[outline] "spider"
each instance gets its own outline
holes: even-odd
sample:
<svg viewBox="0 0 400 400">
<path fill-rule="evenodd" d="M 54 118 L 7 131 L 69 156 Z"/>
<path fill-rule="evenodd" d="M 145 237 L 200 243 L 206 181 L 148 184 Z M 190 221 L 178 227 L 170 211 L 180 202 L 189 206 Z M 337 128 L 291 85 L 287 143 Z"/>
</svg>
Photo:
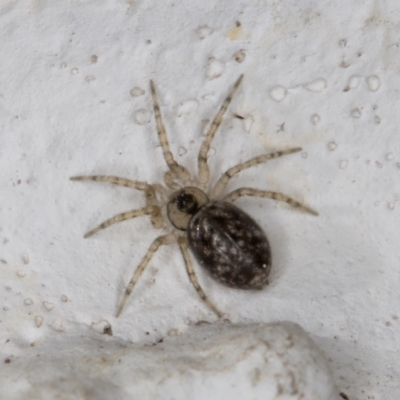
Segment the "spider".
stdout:
<svg viewBox="0 0 400 400">
<path fill-rule="evenodd" d="M 271 268 L 271 252 L 268 240 L 264 232 L 252 218 L 231 203 L 243 196 L 254 196 L 271 199 L 287 203 L 291 206 L 314 215 L 319 215 L 314 210 L 282 193 L 242 187 L 224 195 L 225 189 L 231 178 L 243 170 L 275 158 L 301 151 L 300 147 L 264 154 L 232 167 L 222 174 L 214 187 L 209 188 L 209 177 L 208 154 L 211 143 L 221 123 L 223 117 L 243 78 L 242 74 L 234 84 L 211 124 L 201 145 L 197 160 L 198 168 L 198 179 L 193 179 L 188 170 L 177 162 L 171 152 L 161 115 L 154 82 L 150 80 L 150 86 L 158 135 L 164 158 L 169 169 L 164 175 L 165 186 L 113 176 L 76 176 L 69 178 L 74 181 L 91 181 L 104 182 L 139 190 L 144 192 L 146 203 L 145 207 L 128 211 L 114 216 L 85 234 L 84 238 L 90 237 L 99 231 L 119 222 L 145 215 L 149 216 L 154 228 L 167 230 L 153 241 L 130 280 L 115 315 L 120 315 L 135 285 L 153 256 L 161 246 L 178 243 L 190 281 L 205 304 L 219 317 L 223 315 L 208 298 L 199 283 L 195 273 L 189 253 L 189 247 L 202 267 L 207 269 L 214 279 L 227 286 L 240 289 L 261 289 L 268 284 L 268 278 Z"/>
</svg>

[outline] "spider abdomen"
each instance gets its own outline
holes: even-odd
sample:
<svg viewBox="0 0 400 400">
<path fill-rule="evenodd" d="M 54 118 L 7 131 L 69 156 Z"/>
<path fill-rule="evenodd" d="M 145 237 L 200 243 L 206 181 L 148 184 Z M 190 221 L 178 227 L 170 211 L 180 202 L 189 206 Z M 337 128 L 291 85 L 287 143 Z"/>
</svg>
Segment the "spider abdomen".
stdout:
<svg viewBox="0 0 400 400">
<path fill-rule="evenodd" d="M 252 218 L 240 209 L 229 203 L 221 201 L 210 201 L 200 208 L 190 221 L 187 231 L 187 235 L 190 247 L 199 263 L 207 269 L 214 279 L 227 286 L 242 289 L 261 289 L 267 284 L 271 266 L 271 252 L 268 240 L 264 232 Z"/>
</svg>

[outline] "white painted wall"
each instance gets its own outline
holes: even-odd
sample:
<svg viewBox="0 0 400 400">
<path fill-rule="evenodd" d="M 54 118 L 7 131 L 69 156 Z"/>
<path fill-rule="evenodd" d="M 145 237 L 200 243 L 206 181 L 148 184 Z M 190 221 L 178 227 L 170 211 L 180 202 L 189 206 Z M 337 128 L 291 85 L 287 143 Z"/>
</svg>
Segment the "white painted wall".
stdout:
<svg viewBox="0 0 400 400">
<path fill-rule="evenodd" d="M 176 245 L 160 250 L 143 275 L 119 320 L 113 316 L 126 284 L 156 233 L 146 218 L 123 223 L 84 241 L 82 235 L 111 215 L 144 205 L 141 193 L 100 184 L 70 182 L 68 177 L 79 174 L 109 174 L 160 183 L 166 168 L 157 139 L 148 82 L 154 78 L 171 147 L 180 162 L 196 173 L 195 161 L 205 127 L 239 75 L 245 73 L 244 80 L 213 143 L 211 162 L 213 179 L 234 164 L 269 151 L 301 145 L 304 151 L 244 172 L 230 184 L 231 189 L 245 185 L 283 192 L 319 210 L 319 217 L 313 217 L 267 200 L 246 198 L 236 202 L 265 228 L 273 249 L 274 264 L 269 287 L 259 293 L 241 292 L 222 287 L 197 267 L 200 282 L 211 299 L 235 323 L 291 321 L 302 325 L 328 358 L 337 387 L 354 399 L 397 399 L 399 390 L 399 256 L 400 142 L 398 130 L 400 8 L 395 0 L 334 2 L 326 1 L 173 1 L 138 1 L 32 2 L 18 1 L 0 3 L 0 358 L 0 379 L 7 380 L 11 391 L 18 389 L 18 377 L 10 381 L 6 367 L 18 362 L 27 370 L 35 365 L 23 361 L 28 354 L 58 351 L 45 343 L 57 343 L 56 336 L 76 345 L 77 338 L 98 335 L 99 348 L 117 343 L 154 343 L 201 321 L 215 322 L 215 317 L 199 299 L 188 279 Z M 112 326 L 113 337 L 100 334 L 108 323 Z M 21 397 L 30 388 L 23 385 L 18 390 Z M 243 121 L 234 117 L 235 113 L 247 118 Z"/>
</svg>

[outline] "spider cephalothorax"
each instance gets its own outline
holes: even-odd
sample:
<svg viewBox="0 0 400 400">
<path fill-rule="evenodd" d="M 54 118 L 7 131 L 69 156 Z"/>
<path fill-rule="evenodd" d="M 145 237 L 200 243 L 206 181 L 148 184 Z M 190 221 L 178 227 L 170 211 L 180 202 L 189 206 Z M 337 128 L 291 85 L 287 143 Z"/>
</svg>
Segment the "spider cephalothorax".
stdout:
<svg viewBox="0 0 400 400">
<path fill-rule="evenodd" d="M 176 229 L 185 231 L 188 227 L 191 218 L 201 207 L 209 201 L 207 195 L 201 190 L 195 187 L 186 187 L 174 193 L 173 193 L 168 202 L 167 207 L 167 213 L 169 220 Z"/>
<path fill-rule="evenodd" d="M 255 196 L 282 201 L 311 214 L 317 215 L 316 211 L 281 193 L 243 187 L 224 195 L 224 191 L 231 178 L 241 171 L 274 158 L 301 151 L 300 147 L 264 154 L 232 167 L 224 173 L 213 187 L 209 187 L 209 167 L 207 162 L 208 152 L 214 136 L 231 101 L 243 78 L 242 74 L 234 85 L 210 126 L 199 152 L 198 159 L 198 180 L 193 180 L 186 168 L 176 162 L 170 150 L 158 103 L 154 83 L 150 80 L 157 130 L 164 157 L 169 169 L 164 176 L 164 185 L 130 180 L 113 176 L 77 176 L 70 179 L 77 181 L 91 180 L 111 183 L 144 191 L 147 206 L 116 215 L 85 234 L 86 238 L 107 227 L 118 222 L 144 215 L 149 215 L 154 227 L 158 229 L 167 229 L 166 233 L 156 238 L 143 258 L 130 281 L 117 311 L 119 316 L 134 286 L 159 246 L 178 242 L 190 280 L 200 296 L 210 309 L 219 316 L 223 315 L 208 299 L 200 285 L 193 269 L 188 249 L 190 248 L 198 261 L 211 275 L 215 279 L 226 286 L 242 289 L 261 289 L 267 284 L 271 266 L 271 251 L 266 235 L 256 222 L 242 210 L 230 204 L 242 196 Z"/>
</svg>

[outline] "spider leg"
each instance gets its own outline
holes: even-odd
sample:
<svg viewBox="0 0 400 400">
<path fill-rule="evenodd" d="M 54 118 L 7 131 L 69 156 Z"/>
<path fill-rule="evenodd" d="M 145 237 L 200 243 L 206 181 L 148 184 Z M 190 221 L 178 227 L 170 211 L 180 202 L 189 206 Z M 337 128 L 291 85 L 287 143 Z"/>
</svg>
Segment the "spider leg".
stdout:
<svg viewBox="0 0 400 400">
<path fill-rule="evenodd" d="M 156 184 L 154 185 L 149 185 L 149 188 L 145 191 L 146 205 L 148 207 L 153 207 L 156 211 L 150 214 L 151 221 L 153 225 L 156 229 L 162 229 L 165 225 L 164 220 L 161 213 L 160 208 L 158 204 L 157 193 L 161 196 L 162 200 L 165 201 L 166 195 L 165 189 L 160 185 Z"/>
<path fill-rule="evenodd" d="M 159 207 L 155 206 L 149 206 L 139 209 L 130 211 L 115 215 L 115 216 L 105 221 L 95 228 L 85 234 L 83 238 L 87 238 L 93 235 L 99 231 L 108 227 L 112 225 L 126 220 L 135 218 L 139 216 L 146 215 L 150 215 L 159 213 Z"/>
<path fill-rule="evenodd" d="M 150 83 L 151 91 L 153 102 L 157 131 L 165 160 L 172 174 L 174 179 L 181 179 L 186 186 L 191 178 L 189 171 L 187 169 L 176 162 L 171 152 L 166 134 L 165 128 L 163 124 L 157 97 L 155 86 L 153 81 L 151 79 Z M 169 180 L 165 179 L 165 182 L 168 187 L 176 191 L 176 188 Z"/>
<path fill-rule="evenodd" d="M 243 75 L 240 75 L 228 95 L 214 119 L 208 131 L 200 149 L 198 157 L 199 188 L 203 190 L 206 188 L 209 178 L 209 168 L 207 162 L 207 158 L 211 143 L 221 123 L 223 117 L 231 101 L 243 78 Z"/>
<path fill-rule="evenodd" d="M 166 191 L 161 185 L 157 184 L 151 185 L 144 182 L 134 181 L 128 179 L 122 178 L 115 176 L 105 176 L 95 175 L 93 176 L 79 176 L 71 177 L 70 180 L 75 181 L 93 181 L 110 183 L 119 186 L 127 187 L 144 191 L 146 199 L 146 205 L 149 207 L 154 206 L 158 206 L 158 203 L 156 195 L 158 194 L 165 203 L 167 196 Z M 164 223 L 160 212 L 155 212 L 150 214 L 152 223 L 155 228 L 159 229 L 163 227 Z M 90 236 L 95 233 L 97 233 L 92 231 L 86 234 Z M 110 225 L 104 226 L 106 227 Z"/>
<path fill-rule="evenodd" d="M 212 199 L 218 198 L 224 190 L 230 179 L 236 174 L 246 169 L 272 159 L 280 157 L 284 155 L 290 154 L 301 151 L 302 149 L 301 147 L 297 147 L 286 150 L 278 151 L 259 156 L 251 159 L 243 163 L 234 166 L 227 170 L 220 178 L 215 185 L 211 192 L 209 197 Z"/>
<path fill-rule="evenodd" d="M 279 201 L 285 202 L 293 207 L 298 208 L 303 211 L 304 211 L 313 215 L 318 215 L 318 213 L 312 209 L 289 197 L 284 194 L 278 192 L 268 191 L 264 191 L 256 189 L 250 188 L 240 188 L 235 190 L 227 195 L 223 201 L 232 202 L 236 200 L 242 196 L 254 196 L 264 198 L 268 198 Z"/>
<path fill-rule="evenodd" d="M 175 183 L 176 175 L 171 171 L 167 171 L 164 175 L 164 181 L 166 185 L 166 186 L 175 191 L 179 190 L 183 187 L 176 182 Z M 185 181 L 185 186 L 187 186 L 189 181 Z"/>
<path fill-rule="evenodd" d="M 113 184 L 119 186 L 127 187 L 140 190 L 146 190 L 151 186 L 144 182 L 134 181 L 127 179 L 114 176 L 105 176 L 95 175 L 93 176 L 78 176 L 70 177 L 70 181 L 90 181 L 105 182 Z"/>
<path fill-rule="evenodd" d="M 186 238 L 182 236 L 178 238 L 178 243 L 180 247 L 185 263 L 189 278 L 194 287 L 201 298 L 205 303 L 211 311 L 212 310 L 218 317 L 222 317 L 223 315 L 208 299 L 205 293 L 201 287 L 195 274 L 190 257 L 188 250 L 188 243 Z"/>
<path fill-rule="evenodd" d="M 160 184 L 152 184 L 151 186 L 153 187 L 155 191 L 159 196 L 164 204 L 165 203 L 168 201 L 168 195 L 164 187 Z"/>
<path fill-rule="evenodd" d="M 167 235 L 162 235 L 155 239 L 149 248 L 138 267 L 134 273 L 127 287 L 126 287 L 124 295 L 120 304 L 117 310 L 116 317 L 119 317 L 125 305 L 128 298 L 139 278 L 148 264 L 152 257 L 161 245 L 171 244 L 175 239 L 174 235 L 169 234 Z"/>
</svg>

